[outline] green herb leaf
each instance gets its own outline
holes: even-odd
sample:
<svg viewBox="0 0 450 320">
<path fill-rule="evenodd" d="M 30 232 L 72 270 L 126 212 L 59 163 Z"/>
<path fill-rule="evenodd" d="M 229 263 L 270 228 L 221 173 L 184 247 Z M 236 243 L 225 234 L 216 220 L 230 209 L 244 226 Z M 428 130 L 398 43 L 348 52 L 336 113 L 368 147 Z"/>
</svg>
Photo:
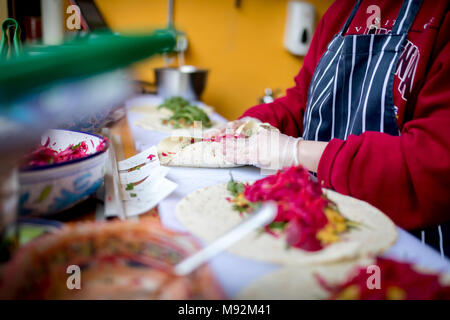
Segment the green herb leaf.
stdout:
<svg viewBox="0 0 450 320">
<path fill-rule="evenodd" d="M 75 145 L 71 145 L 70 148 L 72 151 L 76 150 L 77 149 L 81 146 L 81 142 Z"/>
<path fill-rule="evenodd" d="M 173 112 L 173 114 L 170 118 L 162 120 L 162 123 L 173 122 L 172 126 L 175 128 L 189 127 L 196 121 L 201 121 L 203 126 L 206 128 L 210 128 L 212 125 L 210 120 L 207 114 L 200 108 L 194 105 L 192 105 L 186 100 L 180 97 L 171 97 L 173 98 L 166 99 L 162 105 L 158 106 L 158 109 L 165 108 Z"/>
<path fill-rule="evenodd" d="M 244 184 L 242 183 L 236 183 L 236 186 L 235 187 L 238 194 L 239 194 L 243 192 L 244 192 Z"/>
<path fill-rule="evenodd" d="M 137 197 L 137 194 L 135 193 L 130 193 L 130 196 L 133 197 Z"/>
<path fill-rule="evenodd" d="M 235 204 L 232 207 L 232 209 L 235 211 L 239 211 L 237 212 L 242 213 L 247 212 L 247 208 L 242 206 L 239 206 Z"/>
<path fill-rule="evenodd" d="M 287 222 L 283 221 L 276 221 L 278 222 L 273 222 L 268 225 L 268 229 L 269 228 L 272 230 L 279 230 L 281 231 L 285 229 L 287 225 Z"/>
<path fill-rule="evenodd" d="M 249 205 L 253 210 L 255 210 L 259 209 L 262 204 L 261 202 L 250 202 Z"/>
<path fill-rule="evenodd" d="M 227 185 L 227 190 L 235 197 L 244 191 L 244 184 L 240 182 L 235 182 L 234 180 L 230 180 Z"/>
<path fill-rule="evenodd" d="M 227 189 L 233 196 L 237 196 L 236 195 L 235 183 L 234 180 L 230 180 L 227 185 Z"/>
<path fill-rule="evenodd" d="M 129 172 L 137 170 L 141 170 L 140 169 L 142 165 L 138 165 L 134 167 L 133 167 L 128 170 Z"/>
<path fill-rule="evenodd" d="M 134 184 L 133 183 L 129 183 L 128 185 L 127 183 L 126 189 L 127 191 L 135 189 L 134 188 Z"/>
</svg>

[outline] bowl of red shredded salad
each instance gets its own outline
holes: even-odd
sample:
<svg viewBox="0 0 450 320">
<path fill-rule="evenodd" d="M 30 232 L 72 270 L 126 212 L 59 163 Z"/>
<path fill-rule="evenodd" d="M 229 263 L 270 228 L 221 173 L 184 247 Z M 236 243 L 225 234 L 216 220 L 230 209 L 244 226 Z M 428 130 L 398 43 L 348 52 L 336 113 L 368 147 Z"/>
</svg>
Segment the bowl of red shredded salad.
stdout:
<svg viewBox="0 0 450 320">
<path fill-rule="evenodd" d="M 66 130 L 55 129 L 50 130 L 41 137 L 41 144 L 25 156 L 21 162 L 19 174 L 20 188 L 19 209 L 21 215 L 31 215 L 44 216 L 60 212 L 69 208 L 84 200 L 97 191 L 103 180 L 109 143 L 104 137 L 89 133 Z"/>
</svg>

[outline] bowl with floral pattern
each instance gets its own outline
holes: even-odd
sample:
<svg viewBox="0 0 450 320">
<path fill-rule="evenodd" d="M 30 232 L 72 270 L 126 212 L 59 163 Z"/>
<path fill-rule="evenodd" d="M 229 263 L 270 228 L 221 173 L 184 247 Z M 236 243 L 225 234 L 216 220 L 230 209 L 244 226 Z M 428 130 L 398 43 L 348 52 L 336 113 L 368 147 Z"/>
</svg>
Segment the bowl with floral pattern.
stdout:
<svg viewBox="0 0 450 320">
<path fill-rule="evenodd" d="M 20 215 L 44 216 L 54 214 L 70 208 L 84 200 L 97 191 L 103 180 L 108 152 L 108 141 L 103 137 L 89 133 L 57 129 L 47 131 L 41 138 L 41 145 L 25 158 L 19 172 L 20 191 L 19 204 Z"/>
</svg>

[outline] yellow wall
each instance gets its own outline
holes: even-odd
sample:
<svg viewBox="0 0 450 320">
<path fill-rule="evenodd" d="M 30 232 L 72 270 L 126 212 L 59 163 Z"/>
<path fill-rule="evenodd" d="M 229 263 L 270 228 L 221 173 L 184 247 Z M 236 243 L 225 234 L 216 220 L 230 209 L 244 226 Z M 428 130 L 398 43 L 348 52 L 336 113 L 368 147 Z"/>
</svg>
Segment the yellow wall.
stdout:
<svg viewBox="0 0 450 320">
<path fill-rule="evenodd" d="M 187 33 L 189 46 L 186 56 L 186 63 L 205 68 L 210 70 L 207 86 L 202 98 L 206 103 L 216 108 L 218 112 L 230 119 L 237 117 L 247 108 L 256 104 L 266 87 L 285 89 L 293 85 L 293 78 L 300 69 L 303 59 L 289 54 L 282 45 L 286 11 L 286 0 L 241 0 L 241 8 L 235 8 L 235 0 L 175 0 L 175 27 Z M 161 27 L 165 26 L 167 19 L 166 0 L 95 0 L 111 28 L 119 31 Z M 140 64 L 137 68 L 138 78 L 153 82 L 153 67 L 164 65 L 159 57 Z M 332 0 L 309 1 L 314 4 L 320 17 L 331 4 Z"/>
<path fill-rule="evenodd" d="M 8 17 L 7 6 L 7 0 L 0 0 L 0 24 L 5 19 Z M 0 38 L 1 40 L 1 36 Z"/>
</svg>

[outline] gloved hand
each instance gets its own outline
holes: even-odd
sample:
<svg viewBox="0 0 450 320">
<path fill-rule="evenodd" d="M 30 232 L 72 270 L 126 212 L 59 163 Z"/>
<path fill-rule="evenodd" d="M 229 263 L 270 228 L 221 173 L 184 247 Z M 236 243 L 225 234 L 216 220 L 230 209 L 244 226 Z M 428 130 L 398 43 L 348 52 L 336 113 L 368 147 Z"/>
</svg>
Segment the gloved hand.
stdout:
<svg viewBox="0 0 450 320">
<path fill-rule="evenodd" d="M 277 130 L 271 130 L 260 128 L 257 133 L 247 138 L 225 139 L 221 142 L 225 144 L 224 151 L 227 161 L 237 164 L 244 165 L 253 165 L 261 168 L 270 169 L 280 169 L 299 164 L 298 155 L 298 148 L 301 138 L 295 138 L 281 133 Z"/>
<path fill-rule="evenodd" d="M 235 134 L 237 129 L 242 126 L 246 124 L 250 121 L 253 121 L 258 123 L 262 122 L 260 120 L 255 118 L 249 117 L 245 117 L 243 118 L 228 122 L 218 127 L 206 130 L 203 133 L 203 138 L 206 139 L 210 139 L 214 137 L 216 138 L 219 137 L 226 135 L 233 135 Z"/>
</svg>

